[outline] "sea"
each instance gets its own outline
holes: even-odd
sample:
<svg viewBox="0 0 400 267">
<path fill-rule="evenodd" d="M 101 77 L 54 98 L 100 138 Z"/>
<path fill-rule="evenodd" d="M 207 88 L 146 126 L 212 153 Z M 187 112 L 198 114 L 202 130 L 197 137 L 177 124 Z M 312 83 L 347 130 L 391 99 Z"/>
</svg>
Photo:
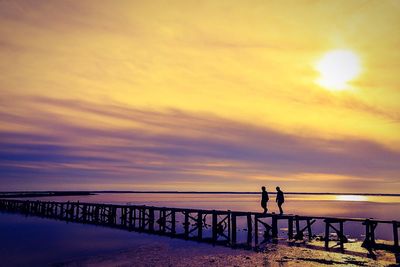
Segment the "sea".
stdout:
<svg viewBox="0 0 400 267">
<path fill-rule="evenodd" d="M 2 245 L 0 249 L 1 266 L 43 266 L 94 255 L 127 249 L 144 244 L 161 243 L 175 247 L 186 247 L 190 241 L 186 241 L 140 233 L 130 232 L 98 226 L 78 224 L 12 213 L 0 212 L 0 238 Z M 99 193 L 91 195 L 46 197 L 28 198 L 46 201 L 78 201 L 82 202 L 145 205 L 163 207 L 194 208 L 202 209 L 263 212 L 260 203 L 260 194 L 248 193 L 220 193 L 216 194 L 208 193 L 117 193 Z M 320 216 L 354 218 L 371 218 L 383 220 L 395 220 L 400 221 L 400 195 L 332 194 L 285 194 L 284 213 L 308 216 Z M 345 227 L 345 234 L 350 238 L 362 240 L 364 236 L 365 228 L 361 223 L 346 222 Z M 393 240 L 393 230 L 391 224 L 385 225 L 381 224 L 376 228 L 376 239 Z M 238 221 L 238 238 L 244 239 L 247 232 L 245 221 Z M 275 202 L 275 194 L 270 194 L 270 200 L 268 204 L 268 212 L 278 212 L 278 208 Z M 321 221 L 312 226 L 315 235 L 322 235 L 325 227 Z M 216 248 L 209 248 L 207 244 L 192 242 L 190 246 L 195 246 L 205 251 Z M 287 226 L 280 222 L 279 229 L 280 235 L 284 236 L 287 231 Z"/>
</svg>

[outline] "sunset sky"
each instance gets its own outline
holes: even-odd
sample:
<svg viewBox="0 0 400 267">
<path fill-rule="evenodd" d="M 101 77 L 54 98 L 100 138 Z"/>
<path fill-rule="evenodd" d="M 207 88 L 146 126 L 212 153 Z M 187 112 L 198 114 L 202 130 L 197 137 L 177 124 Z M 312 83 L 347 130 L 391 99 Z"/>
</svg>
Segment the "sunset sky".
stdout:
<svg viewBox="0 0 400 267">
<path fill-rule="evenodd" d="M 88 1 L 0 1 L 0 191 L 15 190 L 159 190 L 258 191 L 262 184 L 272 189 L 279 184 L 284 191 L 400 193 L 400 1 L 233 1 Z M 355 57 L 358 73 L 339 88 L 330 86 L 325 76 L 342 70 L 349 74 L 349 57 L 335 69 L 320 71 L 321 61 L 335 51 L 343 51 Z"/>
</svg>

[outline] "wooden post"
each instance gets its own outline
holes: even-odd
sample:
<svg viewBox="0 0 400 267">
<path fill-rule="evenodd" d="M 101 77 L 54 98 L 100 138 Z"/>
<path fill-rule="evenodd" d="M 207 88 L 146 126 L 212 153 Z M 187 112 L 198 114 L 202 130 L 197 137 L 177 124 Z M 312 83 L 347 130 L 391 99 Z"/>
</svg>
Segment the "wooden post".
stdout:
<svg viewBox="0 0 400 267">
<path fill-rule="evenodd" d="M 76 205 L 76 213 L 75 217 L 76 215 L 76 220 L 79 220 L 80 208 L 79 200 Z"/>
<path fill-rule="evenodd" d="M 166 216 L 166 212 L 165 207 L 162 211 L 162 215 L 163 219 L 161 222 L 162 222 L 162 233 L 165 233 L 166 231 L 166 220 L 167 220 Z"/>
<path fill-rule="evenodd" d="M 293 239 L 293 217 L 289 217 L 288 220 L 288 239 L 291 240 Z"/>
<path fill-rule="evenodd" d="M 251 213 L 248 213 L 247 216 L 247 226 L 248 230 L 247 235 L 247 243 L 250 247 L 252 243 L 252 222 Z"/>
<path fill-rule="evenodd" d="M 198 230 L 197 228 L 198 232 L 197 236 L 200 241 L 202 238 L 203 220 L 202 222 L 202 212 L 200 211 L 198 211 L 197 224 Z"/>
<path fill-rule="evenodd" d="M 311 223 L 309 218 L 307 218 L 307 226 L 308 236 L 308 240 L 311 241 L 312 239 L 312 232 Z"/>
<path fill-rule="evenodd" d="M 113 206 L 112 211 L 112 217 L 113 219 L 112 224 L 116 225 L 117 223 L 117 207 Z"/>
<path fill-rule="evenodd" d="M 231 242 L 234 246 L 236 244 L 237 240 L 236 223 L 237 223 L 236 220 L 236 214 L 232 213 L 231 215 L 232 225 L 232 238 Z"/>
<path fill-rule="evenodd" d="M 66 218 L 67 220 L 70 219 L 70 202 L 68 201 L 66 205 Z"/>
<path fill-rule="evenodd" d="M 397 221 L 393 221 L 392 226 L 393 224 L 393 232 L 394 242 L 394 246 L 397 250 L 399 247 L 399 241 L 398 228 L 399 226 Z"/>
<path fill-rule="evenodd" d="M 339 222 L 340 228 L 340 234 L 339 238 L 340 242 L 340 248 L 343 252 L 344 248 L 344 234 L 343 225 L 343 221 L 341 221 Z"/>
<path fill-rule="evenodd" d="M 108 224 L 112 225 L 113 223 L 114 225 L 114 221 L 115 215 L 114 217 L 115 212 L 114 207 L 110 206 L 108 208 L 109 213 L 108 211 Z"/>
<path fill-rule="evenodd" d="M 374 246 L 375 246 L 375 229 L 377 225 L 378 224 L 373 222 L 370 226 L 370 235 L 371 245 Z"/>
<path fill-rule="evenodd" d="M 153 208 L 149 208 L 149 231 L 153 232 L 154 230 L 154 210 Z"/>
<path fill-rule="evenodd" d="M 258 215 L 256 214 L 255 213 L 254 220 L 255 236 L 254 235 L 255 245 L 259 244 L 258 243 Z"/>
<path fill-rule="evenodd" d="M 272 216 L 272 236 L 273 238 L 277 238 L 278 236 L 278 221 L 277 216 L 279 216 L 275 214 L 273 215 Z"/>
<path fill-rule="evenodd" d="M 228 210 L 228 215 L 227 213 L 228 219 L 228 243 L 232 242 L 231 241 L 231 212 L 232 211 Z"/>
<path fill-rule="evenodd" d="M 160 234 L 162 231 L 162 224 L 163 216 L 162 209 L 160 209 L 158 213 L 159 214 L 159 218 L 158 221 L 159 227 L 158 227 Z"/>
<path fill-rule="evenodd" d="M 64 208 L 64 204 L 63 202 L 60 206 L 60 212 L 59 216 L 60 218 L 64 218 L 64 214 L 65 210 Z"/>
<path fill-rule="evenodd" d="M 137 217 L 137 208 L 135 208 L 137 207 L 133 208 L 133 229 L 136 229 Z"/>
<path fill-rule="evenodd" d="M 176 233 L 176 215 L 175 210 L 172 210 L 171 213 L 171 232 L 174 236 Z"/>
<path fill-rule="evenodd" d="M 126 207 L 120 207 L 120 213 L 121 211 L 120 217 L 120 221 L 119 221 L 121 226 L 126 226 Z"/>
<path fill-rule="evenodd" d="M 218 231 L 217 233 L 218 227 L 218 216 L 214 209 L 212 212 L 212 241 L 215 243 L 217 241 L 218 237 Z"/>
<path fill-rule="evenodd" d="M 82 207 L 83 211 L 82 209 L 82 219 L 84 222 L 88 221 L 88 214 L 89 210 L 87 209 L 89 209 L 87 205 L 85 203 Z"/>
<path fill-rule="evenodd" d="M 300 225 L 300 221 L 297 215 L 296 216 L 296 240 L 299 240 L 301 235 Z"/>
<path fill-rule="evenodd" d="M 330 224 L 326 219 L 325 221 L 326 225 L 325 226 L 325 249 L 328 250 L 329 248 L 329 230 Z"/>
<path fill-rule="evenodd" d="M 141 229 L 142 221 L 142 207 L 138 207 L 137 210 L 137 229 Z"/>
<path fill-rule="evenodd" d="M 189 211 L 185 210 L 187 211 L 184 211 L 185 218 L 184 219 L 184 235 L 186 239 L 189 237 Z"/>
<path fill-rule="evenodd" d="M 129 217 L 128 221 L 129 219 L 128 225 L 130 231 L 132 229 L 133 221 L 132 223 L 133 217 L 133 208 L 131 207 L 129 207 Z"/>
<path fill-rule="evenodd" d="M 145 229 L 146 215 L 146 209 L 145 207 L 141 207 L 141 223 L 140 227 L 142 231 L 143 230 Z"/>
<path fill-rule="evenodd" d="M 95 207 L 92 205 L 88 205 L 87 210 L 87 221 L 91 222 L 93 221 L 94 211 Z"/>
</svg>

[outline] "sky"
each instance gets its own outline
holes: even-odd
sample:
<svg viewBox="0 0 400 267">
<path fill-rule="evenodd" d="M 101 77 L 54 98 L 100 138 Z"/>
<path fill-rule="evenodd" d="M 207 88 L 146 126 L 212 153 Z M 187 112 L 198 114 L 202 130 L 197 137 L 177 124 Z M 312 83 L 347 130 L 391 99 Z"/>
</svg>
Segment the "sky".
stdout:
<svg viewBox="0 0 400 267">
<path fill-rule="evenodd" d="M 209 191 L 258 191 L 263 184 L 272 190 L 278 185 L 285 191 L 399 193 L 400 187 L 400 1 L 288 1 L 189 1 L 45 1 L 0 0 L 0 191 L 29 190 L 182 190 Z M 320 81 L 322 76 L 349 70 L 346 62 L 322 74 L 318 64 L 328 53 L 340 50 L 353 54 L 358 60 L 359 73 L 340 88 L 331 88 Z"/>
</svg>

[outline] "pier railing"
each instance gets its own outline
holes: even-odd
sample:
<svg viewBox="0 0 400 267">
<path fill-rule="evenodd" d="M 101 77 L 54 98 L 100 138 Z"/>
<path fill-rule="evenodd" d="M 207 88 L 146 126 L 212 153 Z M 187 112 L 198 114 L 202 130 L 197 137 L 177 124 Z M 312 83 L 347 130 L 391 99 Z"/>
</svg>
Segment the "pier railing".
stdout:
<svg viewBox="0 0 400 267">
<path fill-rule="evenodd" d="M 262 242 L 269 240 L 286 239 L 291 242 L 307 239 L 312 240 L 315 236 L 313 232 L 313 225 L 318 220 L 325 224 L 325 233 L 323 237 L 325 250 L 329 250 L 334 240 L 334 246 L 338 245 L 344 253 L 344 244 L 348 241 L 344 230 L 345 222 L 354 222 L 362 224 L 365 229 L 365 238 L 362 246 L 372 254 L 374 249 L 382 249 L 399 252 L 399 235 L 400 221 L 395 221 L 355 218 L 347 218 L 312 216 L 303 216 L 287 214 L 261 213 L 224 210 L 216 210 L 173 208 L 138 205 L 126 205 L 71 202 L 60 202 L 28 200 L 0 199 L 0 211 L 15 212 L 67 221 L 107 226 L 129 230 L 177 237 L 216 244 L 225 244 L 231 246 L 237 246 L 258 247 L 261 233 Z M 375 230 L 378 224 L 388 224 L 392 226 L 393 232 L 393 244 L 378 243 L 375 237 Z M 245 224 L 247 232 L 246 242 L 238 243 L 237 235 L 239 218 Z M 287 234 L 283 237 L 279 235 L 279 221 L 287 226 Z M 331 231 L 335 232 L 338 239 L 331 240 L 330 235 Z M 206 237 L 206 233 L 211 234 Z"/>
</svg>

